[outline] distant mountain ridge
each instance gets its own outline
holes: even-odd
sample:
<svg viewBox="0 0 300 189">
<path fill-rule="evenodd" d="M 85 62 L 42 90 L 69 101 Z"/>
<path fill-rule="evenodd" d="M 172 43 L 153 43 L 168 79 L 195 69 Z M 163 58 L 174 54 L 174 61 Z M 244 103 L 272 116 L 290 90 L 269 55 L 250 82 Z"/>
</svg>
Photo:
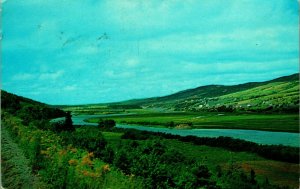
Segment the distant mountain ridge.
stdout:
<svg viewBox="0 0 300 189">
<path fill-rule="evenodd" d="M 299 80 L 299 74 L 294 74 L 289 76 L 285 76 L 268 81 L 262 82 L 250 82 L 242 84 L 228 86 L 226 85 L 211 85 L 201 86 L 193 89 L 189 89 L 182 91 L 169 95 L 162 97 L 161 98 L 165 99 L 174 97 L 175 98 L 179 96 L 183 97 L 187 97 L 195 95 L 199 95 L 203 97 L 213 97 L 227 94 L 256 87 L 273 82 L 279 82 L 290 81 Z"/>
<path fill-rule="evenodd" d="M 255 106 L 259 110 L 276 108 L 281 109 L 292 108 L 294 112 L 299 103 L 299 73 L 298 73 L 281 77 L 267 81 L 261 82 L 252 82 L 241 84 L 228 86 L 224 85 L 213 85 L 201 86 L 196 88 L 184 90 L 170 95 L 143 99 L 135 99 L 118 103 L 116 104 L 130 104 L 139 105 L 145 107 L 159 107 L 176 110 L 215 110 L 223 106 L 233 110 L 237 108 L 244 109 L 249 109 Z M 247 91 L 247 93 L 253 95 L 250 97 L 242 98 L 245 94 L 242 91 Z M 230 99 L 229 94 L 235 94 L 233 99 Z M 281 88 L 276 87 L 276 85 L 281 85 Z M 244 100 L 238 101 L 237 98 L 239 98 Z M 281 94 L 278 96 L 273 96 L 276 94 Z M 268 92 L 268 90 L 273 92 Z"/>
</svg>

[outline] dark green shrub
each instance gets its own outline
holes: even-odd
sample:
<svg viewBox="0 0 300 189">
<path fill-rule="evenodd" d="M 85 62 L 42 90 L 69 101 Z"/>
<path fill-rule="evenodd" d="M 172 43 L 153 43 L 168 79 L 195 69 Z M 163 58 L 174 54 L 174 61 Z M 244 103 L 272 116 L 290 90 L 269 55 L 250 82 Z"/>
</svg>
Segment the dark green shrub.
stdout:
<svg viewBox="0 0 300 189">
<path fill-rule="evenodd" d="M 64 143 L 66 146 L 70 144 L 71 144 L 76 147 L 85 149 L 89 151 L 89 152 L 93 152 L 96 157 L 100 157 L 102 156 L 104 151 L 105 151 L 105 147 L 107 143 L 103 136 L 101 132 L 95 128 L 81 128 L 76 130 L 76 131 L 71 133 L 67 132 L 62 132 L 60 135 L 62 136 Z"/>
</svg>

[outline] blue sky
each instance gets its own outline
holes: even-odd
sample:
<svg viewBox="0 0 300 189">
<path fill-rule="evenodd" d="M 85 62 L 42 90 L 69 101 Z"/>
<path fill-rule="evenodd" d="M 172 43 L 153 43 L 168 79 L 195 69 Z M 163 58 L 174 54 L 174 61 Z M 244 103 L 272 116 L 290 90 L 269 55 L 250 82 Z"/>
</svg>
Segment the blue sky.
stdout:
<svg viewBox="0 0 300 189">
<path fill-rule="evenodd" d="M 299 62 L 298 0 L 205 0 L 201 1 L 195 0 L 178 1 L 174 0 L 133 1 L 121 0 L 86 0 L 82 1 L 68 0 L 28 0 L 24 1 L 12 0 L 2 0 L 2 89 L 20 95 L 51 104 L 75 104 L 109 102 L 131 99 L 166 95 L 182 90 L 209 84 L 221 84 L 230 85 L 253 81 L 262 81 L 299 72 Z"/>
</svg>

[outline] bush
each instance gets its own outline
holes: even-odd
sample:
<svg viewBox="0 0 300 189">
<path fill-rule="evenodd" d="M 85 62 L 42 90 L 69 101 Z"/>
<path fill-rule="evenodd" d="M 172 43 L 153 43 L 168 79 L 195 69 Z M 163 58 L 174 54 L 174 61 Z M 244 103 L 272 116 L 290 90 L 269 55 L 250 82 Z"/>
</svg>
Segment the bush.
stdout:
<svg viewBox="0 0 300 189">
<path fill-rule="evenodd" d="M 115 128 L 116 122 L 113 120 L 109 120 L 111 119 L 106 120 L 102 120 L 102 118 L 98 123 L 98 128 L 100 129 L 109 130 L 113 128 L 114 126 Z"/>
<path fill-rule="evenodd" d="M 105 149 L 105 147 L 107 143 L 102 134 L 100 131 L 94 128 L 81 128 L 76 130 L 76 132 L 68 133 L 70 132 L 62 132 L 60 135 L 62 136 L 64 143 L 66 146 L 70 144 L 71 144 L 76 147 L 85 149 L 89 151 L 89 152 L 93 152 L 96 157 L 100 157 L 102 156 Z"/>
</svg>

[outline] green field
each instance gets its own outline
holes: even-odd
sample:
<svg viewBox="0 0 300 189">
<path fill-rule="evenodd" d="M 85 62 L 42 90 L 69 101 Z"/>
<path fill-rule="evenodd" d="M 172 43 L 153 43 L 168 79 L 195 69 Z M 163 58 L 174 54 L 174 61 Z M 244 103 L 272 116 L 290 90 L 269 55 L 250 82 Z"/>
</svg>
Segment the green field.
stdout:
<svg viewBox="0 0 300 189">
<path fill-rule="evenodd" d="M 192 123 L 192 128 L 205 128 L 242 129 L 264 130 L 269 131 L 299 132 L 299 115 L 295 114 L 265 114 L 243 113 L 226 113 L 222 114 L 216 113 L 208 113 L 176 112 L 168 113 L 154 112 L 140 111 L 142 110 L 137 111 L 131 110 L 131 112 L 137 113 L 134 115 L 127 115 L 107 117 L 109 119 L 113 119 L 119 123 L 151 125 L 165 126 L 169 123 L 173 121 L 175 126 L 184 123 Z M 94 118 L 86 120 L 89 122 L 98 122 L 100 118 Z"/>
<path fill-rule="evenodd" d="M 251 167 L 257 174 L 257 179 L 262 183 L 267 176 L 271 183 L 275 183 L 279 185 L 287 185 L 294 188 L 298 186 L 298 177 L 299 169 L 298 164 L 287 163 L 278 161 L 268 160 L 259 156 L 258 155 L 246 152 L 234 152 L 220 148 L 215 147 L 201 146 L 197 146 L 190 143 L 182 142 L 175 140 L 163 139 L 162 141 L 168 148 L 177 150 L 183 154 L 187 157 L 204 162 L 202 163 L 207 164 L 211 171 L 215 171 L 217 165 L 219 165 L 224 169 L 232 164 L 242 169 L 246 172 L 250 173 Z M 126 139 L 121 139 L 122 133 L 107 132 L 103 132 L 104 137 L 113 148 L 117 148 L 119 142 Z M 147 142 L 145 141 L 137 141 L 140 143 Z"/>
</svg>

